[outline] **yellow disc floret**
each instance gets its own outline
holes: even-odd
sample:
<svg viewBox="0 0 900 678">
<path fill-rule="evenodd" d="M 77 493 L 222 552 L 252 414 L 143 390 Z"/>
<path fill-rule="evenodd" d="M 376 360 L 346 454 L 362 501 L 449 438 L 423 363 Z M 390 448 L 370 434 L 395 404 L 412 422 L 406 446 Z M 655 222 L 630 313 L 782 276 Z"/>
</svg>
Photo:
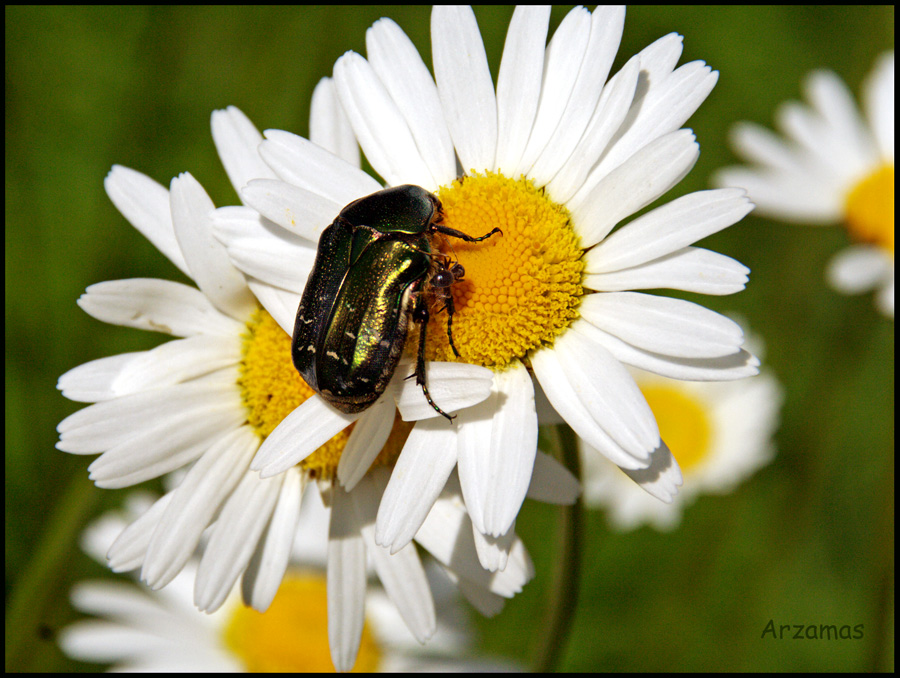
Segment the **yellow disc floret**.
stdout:
<svg viewBox="0 0 900 678">
<path fill-rule="evenodd" d="M 854 187 L 847 197 L 845 210 L 848 230 L 857 240 L 875 244 L 889 251 L 893 256 L 894 248 L 894 166 L 886 164 L 879 167 Z"/>
<path fill-rule="evenodd" d="M 524 359 L 528 352 L 544 344 L 550 344 L 578 315 L 577 308 L 582 292 L 582 251 L 565 208 L 552 202 L 543 191 L 524 178 L 516 180 L 497 174 L 469 175 L 438 191 L 444 213 L 444 225 L 478 238 L 497 227 L 503 231 L 480 243 L 467 243 L 457 239 L 435 237 L 435 247 L 464 266 L 465 279 L 451 286 L 455 311 L 452 321 L 453 339 L 463 361 L 501 369 L 515 359 Z M 447 314 L 434 312 L 428 328 L 427 357 L 433 360 L 456 360 L 447 337 Z"/>
<path fill-rule="evenodd" d="M 292 574 L 285 577 L 269 609 L 263 614 L 251 608 L 235 605 L 231 618 L 224 630 L 224 642 L 233 654 L 240 658 L 247 672 L 316 673 L 334 671 L 330 654 L 327 632 L 327 604 L 326 583 L 324 575 L 310 573 L 306 575 Z M 381 652 L 369 626 L 365 623 L 354 672 L 371 672 L 378 669 Z"/>
</svg>

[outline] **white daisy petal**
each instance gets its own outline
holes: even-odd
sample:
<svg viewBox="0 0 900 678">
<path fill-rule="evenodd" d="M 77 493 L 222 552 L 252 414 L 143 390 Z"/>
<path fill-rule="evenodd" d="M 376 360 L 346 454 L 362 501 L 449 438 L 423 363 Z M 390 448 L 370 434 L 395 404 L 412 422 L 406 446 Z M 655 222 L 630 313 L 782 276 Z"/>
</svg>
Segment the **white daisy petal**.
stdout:
<svg viewBox="0 0 900 678">
<path fill-rule="evenodd" d="M 425 643 L 436 631 L 436 619 L 434 603 L 424 569 L 415 546 L 411 544 L 391 552 L 375 543 L 375 534 L 374 516 L 388 478 L 385 468 L 367 476 L 357 491 L 348 495 L 361 525 L 360 531 L 371 555 L 376 572 L 388 595 L 397 607 L 407 627 L 420 643 Z"/>
<path fill-rule="evenodd" d="M 443 489 L 449 476 L 457 462 L 457 432 L 442 419 L 431 419 L 418 422 L 411 432 L 395 465 L 378 509 L 375 533 L 375 543 L 390 548 L 392 554 L 404 547 L 412 540 Z"/>
<path fill-rule="evenodd" d="M 327 575 L 328 636 L 332 660 L 337 671 L 349 671 L 355 663 L 363 630 L 366 582 L 366 551 L 354 510 L 349 501 L 349 495 L 339 488 L 335 488 L 332 508 L 328 546 Z"/>
<path fill-rule="evenodd" d="M 176 336 L 191 336 L 197 334 L 209 334 L 225 336 L 233 336 L 242 332 L 242 324 L 224 315 L 213 306 L 203 293 L 192 287 L 171 281 L 152 279 L 131 279 L 103 282 L 89 286 L 76 303 L 91 316 L 108 323 L 152 331 L 162 332 Z"/>
<path fill-rule="evenodd" d="M 673 72 L 683 52 L 683 36 L 673 32 L 658 39 L 639 52 L 642 70 L 646 73 L 647 84 L 653 84 L 663 80 Z M 641 89 L 646 90 L 646 85 Z"/>
<path fill-rule="evenodd" d="M 683 478 L 679 466 L 664 442 L 661 442 L 660 447 L 651 453 L 651 465 L 645 469 L 622 469 L 632 480 L 653 496 L 666 503 L 671 503 L 683 482 Z"/>
<path fill-rule="evenodd" d="M 155 388 L 169 386 L 190 381 L 218 370 L 233 368 L 241 359 L 241 343 L 239 337 L 225 337 L 206 335 L 198 335 L 168 342 L 148 351 L 138 354 L 123 367 L 110 384 L 113 396 L 120 396 Z"/>
<path fill-rule="evenodd" d="M 177 417 L 174 416 L 163 425 L 154 426 L 105 451 L 88 467 L 89 477 L 99 487 L 110 489 L 126 487 L 169 473 L 194 460 L 220 437 L 237 428 L 242 420 L 231 407 L 217 408 L 213 407 L 201 408 L 192 403 L 191 408 Z"/>
<path fill-rule="evenodd" d="M 422 158 L 428 167 L 435 186 L 449 184 L 456 176 L 456 163 L 452 141 L 444 117 L 436 86 L 427 67 L 413 44 L 396 23 L 383 17 L 366 32 L 367 57 L 372 67 L 397 105 L 411 132 Z"/>
<path fill-rule="evenodd" d="M 172 180 L 170 188 L 170 199 L 176 238 L 185 257 L 193 279 L 204 294 L 217 308 L 238 321 L 249 316 L 257 306 L 251 294 L 242 275 L 229 260 L 225 248 L 212 236 L 211 215 L 216 207 L 201 185 L 187 172 Z"/>
<path fill-rule="evenodd" d="M 816 175 L 779 172 L 760 172 L 736 168 L 726 168 L 717 172 L 715 180 L 717 184 L 725 186 L 736 186 L 746 190 L 756 207 L 756 213 L 760 215 L 776 215 L 785 220 L 803 223 L 834 223 L 840 218 L 843 198 L 840 192 L 836 192 L 830 181 L 818 181 Z"/>
<path fill-rule="evenodd" d="M 826 276 L 829 283 L 838 291 L 848 294 L 855 294 L 875 288 L 882 279 L 892 274 L 893 261 L 880 247 L 865 245 L 854 245 L 840 252 L 832 258 L 826 269 Z"/>
<path fill-rule="evenodd" d="M 503 597 L 493 593 L 484 586 L 470 582 L 467 580 L 456 577 L 451 570 L 445 568 L 444 570 L 449 578 L 455 583 L 460 592 L 471 605 L 482 615 L 487 618 L 491 618 L 502 612 L 505 602 Z"/>
<path fill-rule="evenodd" d="M 617 223 L 655 200 L 680 181 L 691 170 L 699 155 L 699 147 L 691 130 L 679 130 L 648 144 L 597 183 L 592 183 L 594 172 L 570 202 L 570 207 L 581 238 L 581 247 L 588 248 L 605 238 Z"/>
<path fill-rule="evenodd" d="M 527 495 L 530 499 L 547 503 L 563 505 L 571 505 L 576 501 L 581 491 L 578 479 L 558 461 L 549 455 L 538 450 L 535 460 L 532 478 Z"/>
<path fill-rule="evenodd" d="M 242 200 L 265 217 L 292 233 L 312 243 L 318 242 L 321 233 L 334 219 L 342 209 L 342 205 L 320 195 L 277 180 L 253 180 L 241 190 Z"/>
<path fill-rule="evenodd" d="M 263 161 L 259 153 L 259 147 L 263 140 L 262 136 L 246 115 L 235 106 L 229 106 L 225 109 L 213 111 L 211 118 L 211 130 L 216 149 L 232 185 L 237 192 L 253 178 L 276 178 L 275 174 Z"/>
<path fill-rule="evenodd" d="M 384 85 L 369 63 L 359 54 L 348 52 L 336 62 L 333 75 L 337 93 L 360 145 L 372 166 L 384 179 L 388 185 L 411 183 L 435 190 L 437 185 L 425 162 L 406 121 Z"/>
<path fill-rule="evenodd" d="M 530 174 L 530 169 L 547 145 L 558 126 L 569 101 L 584 58 L 591 34 L 591 13 L 583 7 L 577 7 L 569 12 L 557 28 L 546 50 L 543 78 L 539 105 L 527 144 L 517 167 L 511 173 L 512 177 L 521 173 Z"/>
<path fill-rule="evenodd" d="M 171 219 L 168 191 L 162 186 L 148 177 L 134 170 L 115 164 L 105 179 L 104 186 L 110 199 L 124 217 L 180 270 L 187 275 L 190 274 L 182 252 L 177 243 Z"/>
<path fill-rule="evenodd" d="M 504 571 L 508 563 L 509 553 L 515 541 L 514 523 L 506 533 L 496 537 L 484 534 L 473 526 L 472 533 L 479 561 L 484 568 L 490 572 Z"/>
<path fill-rule="evenodd" d="M 575 321 L 563 344 L 557 343 L 556 350 L 565 376 L 593 417 L 613 439 L 634 457 L 641 460 L 640 468 L 644 467 L 649 452 L 659 445 L 659 432 L 651 410 L 627 370 L 604 349 L 592 341 L 590 335 L 580 332 L 587 321 Z M 634 468 L 633 464 L 626 467 Z"/>
<path fill-rule="evenodd" d="M 743 333 L 739 325 L 726 317 L 688 301 L 633 292 L 616 292 L 584 296 L 579 312 L 584 320 L 642 350 L 680 358 L 709 358 L 730 355 L 737 352 L 743 342 Z"/>
<path fill-rule="evenodd" d="M 288 565 L 292 545 L 301 514 L 301 503 L 306 480 L 298 468 L 293 468 L 285 472 L 276 505 L 269 523 L 261 540 L 242 577 L 242 598 L 245 604 L 261 612 L 267 610 L 279 589 Z"/>
<path fill-rule="evenodd" d="M 131 585 L 114 581 L 94 582 L 77 582 L 70 594 L 70 599 L 74 607 L 85 614 L 106 614 L 120 621 L 135 623 L 147 620 L 162 632 L 176 637 L 180 633 L 190 633 L 196 630 L 185 624 L 181 624 L 181 619 L 143 591 Z"/>
<path fill-rule="evenodd" d="M 57 428 L 61 438 L 58 449 L 73 453 L 96 453 L 128 441 L 161 425 L 158 420 L 177 416 L 191 409 L 190 416 L 197 416 L 207 412 L 231 409 L 243 411 L 236 388 L 223 392 L 222 382 L 185 384 L 128 395 L 111 401 L 98 403 L 74 413 L 62 421 Z M 153 413 L 153 417 L 148 417 L 148 413 Z"/>
<path fill-rule="evenodd" d="M 851 180 L 856 176 L 865 173 L 867 167 L 879 162 L 879 154 L 874 140 L 868 131 L 854 101 L 852 94 L 844 82 L 832 71 L 815 71 L 808 76 L 805 83 L 805 92 L 808 99 L 827 126 L 827 143 L 836 149 L 830 161 L 837 165 L 836 170 Z"/>
<path fill-rule="evenodd" d="M 237 487 L 227 500 L 211 530 L 210 539 L 206 546 L 198 568 L 193 601 L 201 611 L 212 612 L 220 607 L 252 556 L 261 535 L 269 521 L 278 498 L 284 475 L 262 480 L 256 472 L 246 472 Z"/>
<path fill-rule="evenodd" d="M 314 242 L 284 230 L 250 208 L 238 207 L 226 207 L 217 209 L 213 216 L 213 229 L 217 238 L 226 245 L 228 254 L 235 266 L 249 276 L 272 286 L 296 291 L 295 312 L 300 293 L 305 286 L 308 274 L 314 263 L 316 250 Z"/>
<path fill-rule="evenodd" d="M 882 157 L 892 163 L 894 162 L 894 110 L 895 106 L 894 91 L 894 53 L 891 51 L 880 56 L 864 84 L 863 92 L 866 115 L 880 150 Z"/>
<path fill-rule="evenodd" d="M 732 258 L 701 248 L 687 247 L 655 260 L 629 268 L 608 273 L 587 273 L 582 281 L 583 287 L 604 292 L 613 292 L 630 290 L 667 288 L 712 295 L 727 295 L 742 291 L 748 280 L 749 269 Z"/>
<path fill-rule="evenodd" d="M 508 532 L 523 501 L 531 479 L 537 442 L 537 417 L 535 411 L 533 387 L 527 369 L 517 361 L 504 371 L 495 373 L 491 396 L 478 407 L 474 407 L 460 413 L 459 477 L 470 518 L 479 532 L 496 537 Z"/>
<path fill-rule="evenodd" d="M 470 7 L 453 7 L 438 5 L 433 8 L 431 19 L 431 32 L 434 74 L 445 118 L 464 172 L 472 170 L 482 171 L 493 168 L 497 142 L 497 107 L 496 98 L 484 48 L 473 11 Z"/>
<path fill-rule="evenodd" d="M 640 58 L 636 56 L 631 58 L 615 76 L 604 86 L 600 99 L 584 134 L 576 146 L 568 161 L 559 171 L 548 184 L 548 189 L 555 200 L 566 204 L 584 183 L 589 173 L 623 123 L 634 98 L 640 72 Z"/>
<path fill-rule="evenodd" d="M 802 172 L 804 168 L 796 154 L 792 150 L 779 136 L 762 126 L 751 122 L 739 122 L 733 126 L 729 133 L 729 141 L 738 153 L 751 161 L 767 167 L 792 173 Z"/>
<path fill-rule="evenodd" d="M 359 169 L 358 164 L 350 163 L 310 140 L 288 132 L 279 130 L 266 130 L 266 139 L 260 147 L 260 154 L 281 180 L 333 203 L 339 209 L 359 197 L 379 190 L 383 187 L 368 174 Z"/>
<path fill-rule="evenodd" d="M 448 414 L 476 404 L 488 397 L 493 379 L 493 371 L 480 366 L 462 363 L 426 362 L 426 380 L 433 401 Z M 416 384 L 414 379 L 407 379 L 414 372 L 412 363 L 402 361 L 395 372 L 394 381 L 398 386 L 397 395 L 397 407 L 404 421 L 416 421 L 441 416 L 427 401 L 420 386 Z"/>
<path fill-rule="evenodd" d="M 590 356 L 588 363 L 580 366 L 582 370 L 591 365 L 591 374 L 587 376 L 569 374 L 575 360 L 563 360 L 566 349 L 560 350 L 560 341 L 565 340 L 564 344 L 575 344 L 574 349 L 578 354 L 582 352 L 580 345 L 584 342 L 572 331 L 559 338 L 554 349 L 545 349 L 534 352 L 531 357 L 532 367 L 549 401 L 578 435 L 620 466 L 630 468 L 645 468 L 649 449 L 656 448 L 656 442 L 643 452 L 640 444 L 633 445 L 634 449 L 627 450 L 606 430 L 607 426 L 613 429 L 619 437 L 634 443 L 634 433 L 625 422 L 617 418 L 615 411 L 626 413 L 630 407 L 637 407 L 636 387 L 630 388 L 620 374 L 625 369 L 602 351 Z M 605 370 L 615 377 L 614 384 L 619 387 L 624 384 L 629 394 L 630 403 L 615 403 L 612 411 L 604 408 L 616 389 L 610 385 L 608 394 L 596 393 L 596 385 L 587 391 L 593 395 L 588 402 L 570 380 L 574 377 L 579 383 L 599 379 L 599 373 Z M 628 421 L 636 421 L 634 414 L 628 414 Z M 594 382 L 607 387 L 606 381 Z"/>
<path fill-rule="evenodd" d="M 314 396 L 305 401 L 285 418 L 265 440 L 251 463 L 251 469 L 260 471 L 260 477 L 265 478 L 279 474 L 303 460 L 331 438 L 358 418 L 359 414 L 349 415 L 345 414 L 328 405 L 322 397 Z"/>
<path fill-rule="evenodd" d="M 537 185 L 546 184 L 567 162 L 582 137 L 597 106 L 602 90 L 621 40 L 624 27 L 625 11 L 623 6 L 610 7 L 597 7 L 591 15 L 589 37 L 571 94 L 560 117 L 559 122 L 550 138 L 531 168 L 529 175 Z"/>
<path fill-rule="evenodd" d="M 471 524 L 458 497 L 446 495 L 439 498 L 416 537 L 417 541 L 439 561 L 461 579 L 506 598 L 514 596 L 534 576 L 534 569 L 521 540 L 517 538 L 510 552 L 506 569 L 490 574 L 479 562 L 472 535 Z"/>
<path fill-rule="evenodd" d="M 332 78 L 322 78 L 314 89 L 311 100 L 310 121 L 310 141 L 327 150 L 352 166 L 359 168 L 361 164 L 360 151 L 351 126 L 339 102 Z"/>
<path fill-rule="evenodd" d="M 154 531 L 145 556 L 141 577 L 154 589 L 167 585 L 182 569 L 192 555 L 204 531 L 213 519 L 221 505 L 241 479 L 258 444 L 258 437 L 247 428 L 242 427 L 225 435 L 208 448 L 187 473 L 179 487 L 172 491 L 172 499 Z"/>
<path fill-rule="evenodd" d="M 726 381 L 753 376 L 758 373 L 759 360 L 743 348 L 737 353 L 723 357 L 703 359 L 677 358 L 655 354 L 635 347 L 588 323 L 579 326 L 579 331 L 591 337 L 593 341 L 605 348 L 623 363 L 650 372 L 674 379 L 696 381 Z M 590 444 L 609 456 L 604 450 L 590 442 Z"/>
<path fill-rule="evenodd" d="M 300 293 L 271 286 L 251 279 L 248 284 L 261 305 L 273 318 L 286 334 L 292 336 L 298 306 L 300 298 Z M 305 282 L 296 289 L 301 290 L 305 287 Z"/>
<path fill-rule="evenodd" d="M 663 257 L 736 223 L 749 213 L 754 207 L 742 189 L 719 189 L 692 193 L 658 207 L 636 219 L 617 231 L 586 253 L 585 258 L 587 274 L 606 273 L 636 266 Z"/>
<path fill-rule="evenodd" d="M 141 566 L 153 532 L 172 498 L 171 493 L 167 493 L 161 497 L 148 509 L 122 531 L 109 548 L 107 555 L 110 568 L 113 572 L 124 572 L 133 570 Z"/>
<path fill-rule="evenodd" d="M 498 77 L 496 92 L 497 99 L 498 137 L 495 165 L 495 170 L 513 176 L 531 131 L 540 98 L 542 75 L 544 67 L 544 54 L 551 6 L 518 6 L 513 13 L 508 30 Z"/>
<path fill-rule="evenodd" d="M 120 395 L 114 388 L 115 380 L 128 364 L 142 356 L 140 352 L 117 355 L 90 361 L 74 368 L 63 374 L 59 379 L 57 385 L 63 396 L 72 401 L 93 403 L 114 398 Z"/>
<path fill-rule="evenodd" d="M 691 116 L 709 95 L 717 81 L 718 73 L 701 61 L 695 61 L 684 65 L 662 77 L 648 76 L 649 87 L 643 88 L 639 83 L 629 116 L 622 128 L 622 135 L 612 143 L 609 151 L 598 165 L 594 173 L 601 176 L 617 167 L 626 159 L 648 144 L 665 135 L 678 130 Z M 648 73 L 642 56 L 642 75 Z"/>
<path fill-rule="evenodd" d="M 383 396 L 357 419 L 353 430 L 341 454 L 337 469 L 337 477 L 340 484 L 349 493 L 366 473 L 390 436 L 394 420 L 395 407 L 391 398 Z"/>
</svg>

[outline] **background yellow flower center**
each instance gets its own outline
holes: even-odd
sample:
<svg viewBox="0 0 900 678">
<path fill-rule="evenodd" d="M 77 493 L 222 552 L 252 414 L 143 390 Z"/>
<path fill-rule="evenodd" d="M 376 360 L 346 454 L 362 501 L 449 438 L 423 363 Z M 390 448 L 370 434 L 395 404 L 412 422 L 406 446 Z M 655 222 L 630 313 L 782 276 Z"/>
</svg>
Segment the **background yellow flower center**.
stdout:
<svg viewBox="0 0 900 678">
<path fill-rule="evenodd" d="M 484 235 L 496 227 L 503 231 L 480 243 L 469 243 L 453 238 L 435 237 L 435 246 L 465 267 L 465 279 L 451 286 L 455 309 L 452 324 L 454 342 L 464 362 L 501 368 L 544 343 L 549 343 L 577 317 L 577 308 L 582 292 L 582 251 L 565 208 L 550 201 L 544 192 L 525 179 L 515 180 L 496 174 L 465 176 L 437 193 L 443 205 L 445 225 L 476 237 Z M 428 329 L 427 357 L 432 360 L 455 360 L 447 335 L 447 313 L 437 313 L 439 307 L 434 309 Z"/>
<path fill-rule="evenodd" d="M 228 648 L 242 660 L 248 672 L 282 672 L 287 673 L 334 672 L 327 633 L 327 599 L 325 578 L 317 574 L 289 574 L 284 579 L 269 609 L 264 614 L 238 604 L 225 628 L 224 641 Z M 377 670 L 381 652 L 367 622 L 363 627 L 362 640 L 353 672 L 372 672 Z"/>
<path fill-rule="evenodd" d="M 848 230 L 859 241 L 873 243 L 887 250 L 893 255 L 894 247 L 894 165 L 883 165 L 856 185 L 846 199 L 846 218 Z"/>
<path fill-rule="evenodd" d="M 686 473 L 701 465 L 710 453 L 712 434 L 712 427 L 705 406 L 682 389 L 660 384 L 648 384 L 640 387 L 657 421 L 661 436 L 681 468 Z"/>
<path fill-rule="evenodd" d="M 249 321 L 244 339 L 239 384 L 244 402 L 248 410 L 248 422 L 263 439 L 271 433 L 279 423 L 297 407 L 315 394 L 295 369 L 291 356 L 291 339 L 267 312 L 261 309 Z M 339 460 L 353 427 L 352 423 L 298 464 L 313 478 L 333 479 Z M 399 454 L 412 426 L 396 416 L 390 438 L 372 465 L 393 464 Z"/>
</svg>

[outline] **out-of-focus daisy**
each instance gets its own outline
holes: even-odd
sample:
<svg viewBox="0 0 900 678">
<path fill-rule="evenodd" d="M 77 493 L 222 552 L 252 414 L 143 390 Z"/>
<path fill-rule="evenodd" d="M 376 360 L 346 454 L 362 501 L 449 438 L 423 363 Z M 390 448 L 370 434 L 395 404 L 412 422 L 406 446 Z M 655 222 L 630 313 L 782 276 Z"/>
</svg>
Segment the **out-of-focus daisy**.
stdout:
<svg viewBox="0 0 900 678">
<path fill-rule="evenodd" d="M 193 585 L 198 565 L 193 557 L 169 585 L 160 591 L 145 591 L 135 583 L 104 581 L 83 581 L 74 586 L 70 597 L 77 610 L 100 619 L 85 619 L 64 628 L 59 637 L 60 646 L 72 658 L 98 663 L 113 663 L 112 670 L 148 672 L 328 672 L 332 668 L 327 639 L 325 557 L 328 540 L 329 517 L 316 492 L 306 494 L 290 569 L 267 612 L 261 613 L 241 605 L 240 594 L 234 589 L 220 608 L 209 615 L 197 610 L 193 603 Z M 366 591 L 366 615 L 356 669 L 362 671 L 463 671 L 486 670 L 499 667 L 461 659 L 472 648 L 465 617 L 451 584 L 436 569 L 429 576 L 437 600 L 438 618 L 437 630 L 425 648 L 416 641 L 383 591 L 373 586 Z M 86 529 L 81 546 L 102 563 L 109 547 L 129 522 L 117 514 L 106 514 Z M 152 503 L 146 497 L 132 496 L 128 503 L 143 512 Z"/>
<path fill-rule="evenodd" d="M 758 361 L 740 347 L 744 338 L 737 324 L 696 304 L 630 290 L 669 288 L 709 294 L 731 294 L 744 288 L 749 270 L 734 260 L 691 244 L 740 220 L 752 207 L 741 189 L 693 192 L 613 229 L 676 185 L 697 160 L 699 148 L 690 130 L 680 128 L 712 90 L 718 75 L 699 60 L 677 68 L 683 38 L 671 33 L 647 47 L 607 80 L 625 24 L 622 7 L 576 8 L 565 17 L 547 45 L 549 7 L 516 8 L 510 25 L 495 89 L 473 10 L 440 6 L 431 12 L 434 80 L 409 38 L 390 18 L 377 21 L 367 32 L 367 58 L 348 52 L 336 63 L 325 110 L 346 112 L 350 129 L 335 128 L 334 136 L 353 136 L 386 185 L 415 184 L 435 193 L 443 204 L 444 224 L 477 237 L 498 226 L 503 232 L 481 243 L 434 243 L 465 268 L 465 280 L 453 285 L 453 333 L 460 360 L 492 369 L 490 396 L 466 408 L 440 394 L 443 367 L 457 359 L 449 347 L 445 314 L 434 314 L 428 338 L 429 384 L 435 403 L 458 416 L 453 427 L 438 417 L 419 392 L 398 401 L 403 418 L 420 417 L 401 454 L 379 509 L 375 540 L 395 551 L 409 543 L 451 471 L 456 467 L 469 515 L 486 542 L 502 544 L 510 532 L 534 473 L 537 436 L 533 376 L 574 431 L 616 464 L 631 471 L 648 468 L 652 458 L 668 457 L 660 477 L 644 487 L 662 497 L 670 497 L 679 471 L 661 444 L 654 415 L 623 364 L 629 364 L 676 379 L 729 380 L 756 374 Z M 276 178 L 251 180 L 241 192 L 243 201 L 273 223 L 261 228 L 245 211 L 219 210 L 216 229 L 235 263 L 267 290 L 257 294 L 280 325 L 290 332 L 304 281 L 296 262 L 303 243 L 314 242 L 346 204 L 383 186 L 357 166 L 284 131 L 268 131 L 259 152 Z M 314 447 L 295 434 L 315 422 L 330 433 L 345 427 L 347 418 L 311 399 L 285 420 L 284 435 L 268 439 L 252 464 L 266 477 L 305 459 Z M 355 482 L 339 468 L 338 479 L 346 488 Z"/>
<path fill-rule="evenodd" d="M 683 473 L 683 486 L 671 503 L 663 503 L 638 489 L 628 476 L 653 473 L 653 468 L 623 473 L 585 444 L 581 443 L 584 500 L 588 505 L 605 507 L 611 524 L 626 531 L 648 522 L 661 530 L 673 529 L 680 521 L 683 509 L 701 494 L 722 494 L 730 492 L 741 482 L 771 461 L 775 452 L 772 437 L 778 425 L 778 415 L 783 397 L 781 388 L 774 376 L 765 371 L 750 379 L 721 383 L 677 381 L 636 370 L 634 375 L 658 422 L 661 434 Z"/>
<path fill-rule="evenodd" d="M 876 289 L 876 306 L 891 319 L 894 313 L 894 53 L 881 54 L 862 87 L 864 120 L 846 86 L 834 72 L 823 70 L 812 72 L 803 83 L 809 106 L 792 101 L 782 106 L 775 121 L 784 139 L 753 123 L 741 123 L 733 129 L 732 141 L 737 153 L 756 166 L 727 168 L 716 177 L 719 185 L 745 187 L 758 207 L 759 214 L 788 221 L 811 224 L 844 224 L 854 244 L 837 254 L 828 265 L 826 275 L 833 288 L 850 295 Z"/>
<path fill-rule="evenodd" d="M 214 206 L 200 185 L 187 173 L 172 181 L 171 192 L 135 171 L 116 166 L 106 179 L 106 190 L 120 211 L 200 288 L 162 280 L 124 280 L 91 285 L 78 305 L 100 320 L 184 337 L 149 351 L 104 358 L 75 368 L 60 378 L 59 387 L 70 400 L 96 403 L 61 421 L 59 449 L 76 454 L 103 454 L 90 465 L 91 477 L 99 487 L 120 488 L 181 470 L 181 481 L 121 534 L 107 554 L 111 565 L 117 572 L 141 567 L 141 578 L 156 590 L 172 581 L 188 561 L 208 527 L 208 538 L 194 584 L 194 603 L 203 611 L 219 609 L 241 575 L 243 601 L 260 611 L 269 607 L 285 571 L 305 488 L 313 485 L 332 509 L 328 553 L 328 634 L 335 667 L 346 671 L 353 666 L 363 630 L 367 557 L 413 635 L 422 643 L 435 632 L 435 604 L 415 545 L 391 553 L 374 542 L 374 520 L 389 474 L 411 426 L 388 415 L 360 420 L 354 428 L 321 435 L 321 425 L 288 434 L 314 442 L 317 451 L 295 466 L 263 480 L 249 465 L 264 439 L 281 436 L 282 419 L 313 393 L 292 368 L 289 337 L 257 303 L 244 276 L 234 268 L 209 227 Z M 449 478 L 415 538 L 436 557 L 467 598 L 484 614 L 493 614 L 532 577 L 532 566 L 522 543 L 514 534 L 500 546 L 476 539 L 455 476 Z M 214 136 L 230 173 L 264 168 L 253 143 L 229 135 L 236 130 L 261 138 L 240 111 L 232 109 L 213 116 Z M 448 365 L 443 372 L 447 397 L 466 406 L 488 396 L 491 372 L 475 365 Z M 535 491 L 538 498 L 573 501 L 578 486 L 559 464 L 545 459 L 546 478 L 553 482 Z M 333 484 L 342 450 L 379 446 L 355 473 L 352 492 Z M 399 380 L 392 393 L 420 390 Z M 462 387 L 453 386 L 458 366 L 466 370 Z M 478 559 L 492 563 L 494 572 L 485 571 Z"/>
</svg>

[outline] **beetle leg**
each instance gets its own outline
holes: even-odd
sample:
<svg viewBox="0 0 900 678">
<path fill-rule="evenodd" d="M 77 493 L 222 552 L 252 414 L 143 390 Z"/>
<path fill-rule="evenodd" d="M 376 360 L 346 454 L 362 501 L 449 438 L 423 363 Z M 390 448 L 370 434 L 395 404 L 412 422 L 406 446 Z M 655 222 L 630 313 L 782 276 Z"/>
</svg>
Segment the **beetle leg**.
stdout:
<svg viewBox="0 0 900 678">
<path fill-rule="evenodd" d="M 426 385 L 425 362 L 425 347 L 426 331 L 429 315 L 426 302 L 423 295 L 419 295 L 416 300 L 415 306 L 413 310 L 413 320 L 419 324 L 420 331 L 416 367 L 415 371 L 416 383 L 421 387 L 428 402 L 434 410 L 452 422 L 456 415 L 450 415 L 443 411 L 432 399 Z"/>
<path fill-rule="evenodd" d="M 495 227 L 488 233 L 482 236 L 476 238 L 456 229 L 455 229 L 438 224 L 432 224 L 431 228 L 435 231 L 461 239 L 467 242 L 479 242 L 484 240 L 496 233 L 502 233 L 501 229 Z"/>
<path fill-rule="evenodd" d="M 453 351 L 455 356 L 459 358 L 460 354 L 454 344 L 452 330 L 452 319 L 455 311 L 452 293 L 451 294 L 448 290 L 444 308 L 448 314 L 447 332 L 450 346 Z"/>
</svg>

